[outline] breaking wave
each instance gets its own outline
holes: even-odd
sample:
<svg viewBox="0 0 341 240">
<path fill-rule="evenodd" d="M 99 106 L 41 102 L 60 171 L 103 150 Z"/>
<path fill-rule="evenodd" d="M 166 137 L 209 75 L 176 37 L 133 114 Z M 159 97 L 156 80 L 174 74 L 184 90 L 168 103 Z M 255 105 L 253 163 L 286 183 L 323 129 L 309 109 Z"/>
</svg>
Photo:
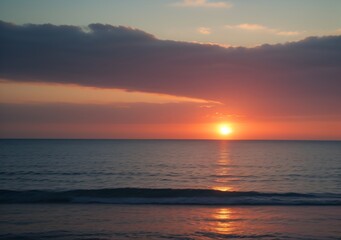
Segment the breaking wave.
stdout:
<svg viewBox="0 0 341 240">
<path fill-rule="evenodd" d="M 115 204 L 157 204 L 180 205 L 327 205 L 341 205 L 341 194 L 329 193 L 313 193 L 309 194 L 295 193 L 265 193 L 252 191 L 248 192 L 226 191 L 222 191 L 207 189 L 161 189 L 139 188 L 116 188 L 112 189 L 99 189 L 59 191 L 37 190 L 16 191 L 10 190 L 0 190 L 0 204 L 17 203 L 92 203 Z"/>
</svg>

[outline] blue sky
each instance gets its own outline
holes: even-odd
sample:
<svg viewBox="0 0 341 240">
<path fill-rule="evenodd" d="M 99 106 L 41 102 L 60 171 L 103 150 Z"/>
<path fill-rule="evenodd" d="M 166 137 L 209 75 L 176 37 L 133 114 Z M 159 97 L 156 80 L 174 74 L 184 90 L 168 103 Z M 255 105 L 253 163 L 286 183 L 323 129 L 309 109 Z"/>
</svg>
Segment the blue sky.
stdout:
<svg viewBox="0 0 341 240">
<path fill-rule="evenodd" d="M 268 43 L 280 43 L 301 40 L 308 36 L 337 35 L 341 33 L 341 0 L 288 0 L 284 1 L 248 0 L 231 0 L 227 1 L 221 0 L 192 0 L 192 5 L 185 6 L 185 0 L 110 0 L 99 0 L 95 1 L 87 0 L 32 0 L 28 1 L 12 0 L 1 0 L 0 5 L 1 20 L 18 24 L 31 23 L 41 24 L 46 23 L 86 26 L 90 23 L 101 23 L 134 27 L 152 34 L 161 39 L 209 43 L 216 43 L 235 46 L 253 46 Z M 222 3 L 222 5 L 209 5 L 215 3 Z"/>
</svg>

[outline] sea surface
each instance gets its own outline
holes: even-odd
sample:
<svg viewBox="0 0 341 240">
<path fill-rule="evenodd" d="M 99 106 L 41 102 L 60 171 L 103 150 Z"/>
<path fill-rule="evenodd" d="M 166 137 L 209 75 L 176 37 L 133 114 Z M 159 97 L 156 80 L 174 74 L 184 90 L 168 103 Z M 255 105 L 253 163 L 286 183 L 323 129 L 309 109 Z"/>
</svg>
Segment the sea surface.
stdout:
<svg viewBox="0 0 341 240">
<path fill-rule="evenodd" d="M 190 140 L 0 140 L 0 239 L 341 239 L 341 141 L 256 141 Z"/>
</svg>

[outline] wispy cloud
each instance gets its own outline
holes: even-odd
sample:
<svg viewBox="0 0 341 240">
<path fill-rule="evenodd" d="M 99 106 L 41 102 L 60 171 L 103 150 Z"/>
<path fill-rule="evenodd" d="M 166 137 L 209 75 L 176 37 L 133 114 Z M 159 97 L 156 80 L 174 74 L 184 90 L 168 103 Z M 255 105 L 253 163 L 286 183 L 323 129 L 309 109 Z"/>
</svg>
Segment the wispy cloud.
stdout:
<svg viewBox="0 0 341 240">
<path fill-rule="evenodd" d="M 195 41 L 191 41 L 188 43 L 198 44 L 196 45 L 212 46 L 218 46 L 222 48 L 231 48 L 236 47 L 238 46 L 228 45 L 230 44 L 225 44 L 214 42 L 210 42 L 204 41 L 206 42 Z"/>
<path fill-rule="evenodd" d="M 184 7 L 197 7 L 214 8 L 231 8 L 232 6 L 232 4 L 224 1 L 218 1 L 200 0 L 182 0 L 182 1 L 174 3 L 173 6 Z"/>
<path fill-rule="evenodd" d="M 206 27 L 199 27 L 197 30 L 197 32 L 201 34 L 208 35 L 212 33 L 210 28 Z"/>
<path fill-rule="evenodd" d="M 244 24 L 232 25 L 226 25 L 225 27 L 228 29 L 236 29 L 249 31 L 260 32 L 264 32 L 277 35 L 288 36 L 293 36 L 301 34 L 301 32 L 295 31 L 283 31 L 278 29 L 270 28 L 266 26 L 258 24 L 242 23 Z"/>
</svg>

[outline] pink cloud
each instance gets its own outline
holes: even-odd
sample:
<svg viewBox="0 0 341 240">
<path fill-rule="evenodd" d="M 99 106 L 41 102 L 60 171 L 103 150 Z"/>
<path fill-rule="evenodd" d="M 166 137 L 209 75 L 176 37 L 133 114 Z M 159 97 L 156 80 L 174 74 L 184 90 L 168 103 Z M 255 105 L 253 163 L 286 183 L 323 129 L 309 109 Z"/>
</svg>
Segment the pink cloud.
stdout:
<svg viewBox="0 0 341 240">
<path fill-rule="evenodd" d="M 202 34 L 207 35 L 211 34 L 211 29 L 207 27 L 199 27 L 197 30 L 198 33 Z"/>
<path fill-rule="evenodd" d="M 212 8 L 231 8 L 232 6 L 232 4 L 224 1 L 217 1 L 199 0 L 183 0 L 183 1 L 173 4 L 174 6 L 183 7 L 195 7 Z"/>
<path fill-rule="evenodd" d="M 258 24 L 242 23 L 244 24 L 232 25 L 226 25 L 225 28 L 228 29 L 236 29 L 248 31 L 262 32 L 267 33 L 278 35 L 287 36 L 293 36 L 301 34 L 301 32 L 295 31 L 283 31 L 278 29 L 272 28 L 270 28 L 266 26 Z"/>
</svg>

